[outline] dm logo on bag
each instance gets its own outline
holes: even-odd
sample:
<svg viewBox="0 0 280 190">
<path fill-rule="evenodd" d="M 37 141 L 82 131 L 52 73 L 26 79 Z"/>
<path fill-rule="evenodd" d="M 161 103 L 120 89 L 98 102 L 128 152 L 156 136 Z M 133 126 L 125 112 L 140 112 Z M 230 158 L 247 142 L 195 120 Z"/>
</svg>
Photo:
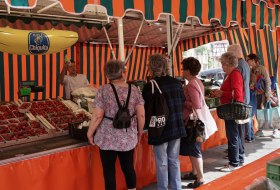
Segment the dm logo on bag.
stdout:
<svg viewBox="0 0 280 190">
<path fill-rule="evenodd" d="M 166 125 L 166 119 L 164 115 L 160 116 L 152 116 L 149 124 L 149 127 L 162 127 Z"/>
<path fill-rule="evenodd" d="M 49 49 L 50 44 L 48 36 L 44 33 L 40 32 L 30 32 L 28 35 L 28 48 L 30 53 L 33 54 L 41 54 L 46 53 Z"/>
</svg>

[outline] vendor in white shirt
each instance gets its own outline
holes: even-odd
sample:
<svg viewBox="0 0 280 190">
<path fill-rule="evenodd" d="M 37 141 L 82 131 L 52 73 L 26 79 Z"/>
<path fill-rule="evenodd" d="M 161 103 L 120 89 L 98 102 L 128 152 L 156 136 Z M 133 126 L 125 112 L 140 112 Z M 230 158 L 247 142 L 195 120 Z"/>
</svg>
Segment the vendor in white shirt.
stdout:
<svg viewBox="0 0 280 190">
<path fill-rule="evenodd" d="M 83 87 L 85 87 L 89 85 L 89 82 L 85 75 L 81 74 L 77 74 L 76 70 L 76 66 L 75 61 L 71 59 L 70 62 L 66 62 L 60 74 L 59 81 L 60 79 L 60 84 L 64 86 L 65 94 L 65 98 L 67 99 L 71 99 L 71 92 L 78 88 Z M 67 74 L 67 70 L 69 74 L 68 76 Z"/>
</svg>

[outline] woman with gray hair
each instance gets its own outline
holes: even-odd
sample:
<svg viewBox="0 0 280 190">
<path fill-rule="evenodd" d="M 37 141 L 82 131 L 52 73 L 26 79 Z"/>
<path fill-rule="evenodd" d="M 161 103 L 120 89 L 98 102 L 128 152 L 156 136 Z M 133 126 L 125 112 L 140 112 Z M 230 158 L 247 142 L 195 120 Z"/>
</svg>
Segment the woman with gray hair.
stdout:
<svg viewBox="0 0 280 190">
<path fill-rule="evenodd" d="M 180 167 L 179 158 L 180 138 L 187 135 L 184 127 L 183 116 L 183 107 L 185 99 L 181 83 L 178 80 L 167 75 L 167 59 L 163 55 L 159 54 L 154 54 L 149 57 L 149 61 L 148 66 L 149 72 L 158 85 L 164 95 L 165 99 L 166 99 L 169 111 L 169 115 L 161 135 L 162 136 L 156 137 L 151 134 L 151 130 L 148 123 L 145 124 L 148 129 L 148 142 L 150 145 L 154 145 L 154 153 L 156 162 L 157 180 L 157 190 L 164 190 L 168 189 L 168 183 L 171 189 L 181 189 Z M 145 108 L 148 108 L 151 103 L 152 105 L 152 87 L 151 83 L 148 83 L 144 86 L 142 94 L 145 101 Z"/>
<path fill-rule="evenodd" d="M 92 115 L 90 126 L 87 135 L 90 145 L 98 145 L 103 168 L 103 172 L 106 190 L 116 190 L 115 164 L 118 156 L 119 158 L 122 170 L 126 180 L 127 189 L 136 189 L 136 176 L 133 163 L 134 147 L 135 149 L 136 144 L 140 142 L 145 120 L 144 103 L 142 96 L 137 87 L 126 83 L 126 71 L 124 62 L 113 60 L 106 63 L 104 67 L 104 72 L 111 84 L 106 84 L 99 88 L 95 100 L 95 110 Z M 119 107 L 117 99 L 119 99 L 119 102 L 127 106 L 130 117 L 130 126 L 127 128 L 116 128 L 115 124 L 113 124 L 112 118 L 116 118 L 117 113 L 119 113 Z"/>
<path fill-rule="evenodd" d="M 215 91 L 215 95 L 220 98 L 221 105 L 222 104 L 230 103 L 233 99 L 239 102 L 244 102 L 244 96 L 245 96 L 243 84 L 243 80 L 242 76 L 240 72 L 237 68 L 238 64 L 238 60 L 236 56 L 232 52 L 228 52 L 221 55 L 220 59 L 223 69 L 226 74 L 226 77 L 220 89 L 220 90 Z M 229 172 L 233 171 L 244 164 L 244 133 L 240 132 L 241 129 L 239 128 L 237 123 L 233 120 L 225 120 L 226 134 L 228 141 L 228 154 L 229 164 L 224 166 L 220 170 L 224 172 Z"/>
</svg>

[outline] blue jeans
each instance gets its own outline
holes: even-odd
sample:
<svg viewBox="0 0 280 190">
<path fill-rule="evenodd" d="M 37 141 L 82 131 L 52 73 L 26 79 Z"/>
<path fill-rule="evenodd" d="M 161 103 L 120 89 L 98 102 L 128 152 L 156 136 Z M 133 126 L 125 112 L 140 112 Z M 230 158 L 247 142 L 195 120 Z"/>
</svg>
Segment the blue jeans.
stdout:
<svg viewBox="0 0 280 190">
<path fill-rule="evenodd" d="M 168 177 L 170 180 L 170 188 L 173 190 L 181 190 L 180 166 L 179 157 L 180 139 L 177 139 L 164 143 L 160 145 L 155 145 L 154 147 L 154 151 L 156 163 L 157 185 L 157 190 L 168 190 Z"/>
<path fill-rule="evenodd" d="M 257 102 L 256 91 L 254 91 L 250 90 L 250 104 L 248 104 L 252 106 L 252 114 L 250 120 L 251 121 L 245 124 L 246 133 L 245 138 L 248 140 L 254 140 L 254 129 L 252 119 L 256 113 L 257 109 Z"/>
<path fill-rule="evenodd" d="M 235 167 L 239 166 L 239 164 L 244 163 L 244 134 L 245 132 L 244 125 L 240 125 L 234 122 L 236 121 L 233 120 L 225 120 L 226 131 L 226 135 L 228 139 L 228 152 L 229 164 Z"/>
<path fill-rule="evenodd" d="M 254 139 L 254 128 L 252 118 L 249 119 L 251 120 L 247 123 L 245 123 L 246 134 L 245 137 L 246 140 L 253 141 Z"/>
</svg>

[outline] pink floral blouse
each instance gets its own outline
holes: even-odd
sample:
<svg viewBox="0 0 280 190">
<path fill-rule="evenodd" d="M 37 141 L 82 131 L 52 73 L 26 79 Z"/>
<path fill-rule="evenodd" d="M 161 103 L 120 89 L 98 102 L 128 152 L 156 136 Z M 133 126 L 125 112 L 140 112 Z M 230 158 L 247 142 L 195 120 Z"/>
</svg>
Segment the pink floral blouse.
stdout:
<svg viewBox="0 0 280 190">
<path fill-rule="evenodd" d="M 127 151 L 131 150 L 136 147 L 137 141 L 137 120 L 135 115 L 131 121 L 131 126 L 126 129 L 117 129 L 113 127 L 112 120 L 104 118 L 103 119 L 100 125 L 97 129 L 94 139 L 95 144 L 101 149 L 104 150 Z M 118 107 L 114 93 L 110 84 L 107 84 L 101 87 L 100 87 L 97 93 L 95 100 L 96 107 L 104 110 L 106 116 L 113 118 L 118 111 Z M 136 106 L 140 104 L 144 106 L 144 101 L 142 97 L 141 92 L 132 84 L 129 105 L 130 115 L 136 114 Z M 128 87 L 122 87 L 115 85 L 118 96 L 121 103 L 126 101 L 128 91 Z"/>
</svg>

